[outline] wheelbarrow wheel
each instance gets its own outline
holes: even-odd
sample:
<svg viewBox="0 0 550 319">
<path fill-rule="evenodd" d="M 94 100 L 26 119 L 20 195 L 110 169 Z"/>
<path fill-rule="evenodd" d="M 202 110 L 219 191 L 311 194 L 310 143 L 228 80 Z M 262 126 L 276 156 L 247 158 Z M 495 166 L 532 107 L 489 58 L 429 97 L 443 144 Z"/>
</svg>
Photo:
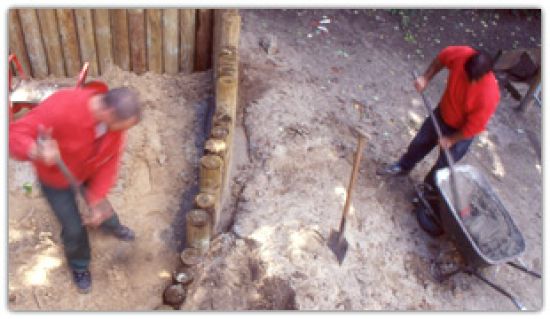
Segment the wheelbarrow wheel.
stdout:
<svg viewBox="0 0 550 319">
<path fill-rule="evenodd" d="M 436 237 L 440 236 L 444 233 L 443 229 L 433 216 L 430 215 L 427 208 L 419 204 L 416 208 L 416 214 L 417 220 L 421 228 L 432 237 Z"/>
</svg>

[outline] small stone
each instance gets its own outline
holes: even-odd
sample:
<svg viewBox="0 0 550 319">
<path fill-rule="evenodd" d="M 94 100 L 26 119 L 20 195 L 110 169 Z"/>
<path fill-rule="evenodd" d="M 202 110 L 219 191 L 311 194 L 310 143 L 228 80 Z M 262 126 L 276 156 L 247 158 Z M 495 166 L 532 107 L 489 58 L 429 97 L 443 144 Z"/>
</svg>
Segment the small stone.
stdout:
<svg viewBox="0 0 550 319">
<path fill-rule="evenodd" d="M 185 290 L 181 284 L 175 284 L 167 287 L 164 292 L 163 297 L 164 295 L 164 300 L 166 304 L 174 306 L 178 306 L 184 302 L 186 296 L 186 292 Z"/>
<path fill-rule="evenodd" d="M 269 55 L 275 54 L 278 50 L 277 44 L 277 40 L 275 36 L 271 34 L 268 34 L 260 39 L 259 44 L 262 49 Z"/>
</svg>

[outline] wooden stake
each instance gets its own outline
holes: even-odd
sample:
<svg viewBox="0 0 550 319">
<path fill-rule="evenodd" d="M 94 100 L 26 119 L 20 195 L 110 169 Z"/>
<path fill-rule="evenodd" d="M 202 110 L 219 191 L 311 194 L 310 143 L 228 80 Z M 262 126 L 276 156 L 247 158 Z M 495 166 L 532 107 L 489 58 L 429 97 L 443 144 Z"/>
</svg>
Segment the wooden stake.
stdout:
<svg viewBox="0 0 550 319">
<path fill-rule="evenodd" d="M 212 21 L 213 23 L 212 10 L 210 9 L 198 9 L 197 12 L 196 32 L 195 71 L 203 71 L 208 69 L 211 65 L 212 35 Z"/>
<path fill-rule="evenodd" d="M 238 52 L 240 33 L 240 28 L 241 18 L 237 11 L 232 13 L 228 12 L 222 16 L 222 23 L 223 27 L 221 31 L 221 36 L 220 43 L 221 47 L 226 47 L 226 46 L 238 48 L 237 49 Z"/>
<path fill-rule="evenodd" d="M 16 55 L 18 59 L 22 66 L 23 70 L 27 76 L 31 76 L 31 68 L 29 59 L 25 44 L 25 42 L 18 13 L 16 9 L 9 9 L 9 40 L 10 52 Z"/>
<path fill-rule="evenodd" d="M 199 249 L 193 248 L 185 248 L 180 255 L 183 265 L 188 266 L 186 267 L 191 267 L 195 266 L 201 262 L 203 258 L 201 253 Z"/>
<path fill-rule="evenodd" d="M 63 54 L 66 72 L 67 76 L 71 77 L 76 76 L 80 72 L 81 64 L 80 54 L 74 12 L 72 9 L 56 9 L 56 13 L 58 22 L 59 32 L 61 36 L 61 46 L 63 50 Z"/>
<path fill-rule="evenodd" d="M 177 74 L 179 71 L 179 33 L 178 35 L 179 28 L 178 9 L 164 9 L 164 20 L 163 18 L 164 26 L 164 64 L 165 72 L 169 74 Z"/>
<path fill-rule="evenodd" d="M 32 75 L 33 77 L 42 78 L 48 76 L 48 70 L 46 56 L 40 32 L 39 24 L 36 11 L 35 9 L 18 9 L 19 16 L 29 59 L 31 65 Z"/>
<path fill-rule="evenodd" d="M 111 9 L 111 25 L 112 31 L 114 60 L 115 64 L 124 70 L 129 71 L 130 69 L 130 54 L 129 33 L 128 26 L 127 9 Z"/>
<path fill-rule="evenodd" d="M 112 39 L 111 33 L 110 18 L 110 14 L 109 9 L 94 9 L 94 19 L 97 50 L 99 65 L 99 72 L 102 74 L 106 72 L 113 64 Z"/>
<path fill-rule="evenodd" d="M 49 72 L 61 78 L 65 76 L 65 71 L 58 28 L 56 14 L 54 9 L 37 9 L 38 16 L 47 59 Z"/>
<path fill-rule="evenodd" d="M 93 22 L 91 9 L 75 9 L 75 14 L 82 61 L 89 63 L 89 69 L 88 74 L 92 76 L 96 76 L 99 74 L 98 72 L 97 53 L 95 43 Z"/>
<path fill-rule="evenodd" d="M 212 212 L 215 206 L 216 202 L 216 198 L 214 194 L 206 193 L 199 193 L 195 198 L 195 203 L 197 207 L 197 208 L 202 209 L 210 213 Z"/>
<path fill-rule="evenodd" d="M 213 155 L 217 155 L 221 157 L 223 157 L 226 151 L 227 146 L 224 140 L 210 138 L 212 139 L 208 139 L 205 143 L 205 150 L 208 154 Z"/>
<path fill-rule="evenodd" d="M 185 74 L 189 74 L 193 72 L 194 65 L 195 45 L 196 27 L 195 29 L 196 14 L 195 9 L 180 9 L 180 71 Z"/>
<path fill-rule="evenodd" d="M 217 189 L 221 186 L 222 173 L 223 167 L 223 160 L 220 156 L 214 155 L 206 155 L 201 158 L 200 162 L 199 179 L 199 187 L 201 192 L 210 193 L 215 194 Z"/>
<path fill-rule="evenodd" d="M 229 130 L 228 127 L 219 125 L 218 126 L 214 126 L 211 131 L 211 137 L 215 139 L 221 139 L 221 140 L 225 139 L 228 134 L 229 134 Z"/>
<path fill-rule="evenodd" d="M 146 51 L 146 37 L 145 26 L 144 9 L 128 9 L 129 34 L 130 36 L 130 51 L 132 72 L 133 71 L 138 74 L 141 74 L 145 72 L 147 68 Z"/>
<path fill-rule="evenodd" d="M 197 248 L 201 253 L 205 253 L 208 249 L 211 237 L 211 217 L 205 210 L 196 209 L 189 212 L 186 216 L 186 241 L 187 247 Z"/>
<path fill-rule="evenodd" d="M 163 10 L 159 9 L 146 9 L 147 39 L 147 46 L 148 66 L 150 71 L 161 74 L 163 71 L 163 59 L 162 53 L 163 47 L 162 43 L 163 39 L 162 18 Z"/>
</svg>

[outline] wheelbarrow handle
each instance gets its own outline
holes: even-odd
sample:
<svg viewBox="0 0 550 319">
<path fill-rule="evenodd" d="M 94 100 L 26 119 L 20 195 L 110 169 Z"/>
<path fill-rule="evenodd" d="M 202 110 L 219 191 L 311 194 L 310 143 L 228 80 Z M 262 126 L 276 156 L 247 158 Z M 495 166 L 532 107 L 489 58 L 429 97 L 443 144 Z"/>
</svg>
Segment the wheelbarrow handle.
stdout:
<svg viewBox="0 0 550 319">
<path fill-rule="evenodd" d="M 488 279 L 486 278 L 477 271 L 475 270 L 467 270 L 466 273 L 473 275 L 491 287 L 510 299 L 514 304 L 517 308 L 519 310 L 527 310 L 527 309 L 517 298 L 500 286 L 494 283 Z"/>
</svg>

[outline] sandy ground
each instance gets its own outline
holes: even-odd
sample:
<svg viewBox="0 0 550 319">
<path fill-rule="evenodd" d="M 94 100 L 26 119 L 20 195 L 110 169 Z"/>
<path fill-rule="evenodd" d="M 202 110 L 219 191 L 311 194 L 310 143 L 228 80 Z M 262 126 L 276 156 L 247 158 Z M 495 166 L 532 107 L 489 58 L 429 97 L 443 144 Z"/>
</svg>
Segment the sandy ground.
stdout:
<svg viewBox="0 0 550 319">
<path fill-rule="evenodd" d="M 126 150 L 123 157 L 119 180 L 109 196 L 123 223 L 135 230 L 137 238 L 133 243 L 123 243 L 98 231 L 91 231 L 93 291 L 87 295 L 79 295 L 74 286 L 65 261 L 59 234 L 60 228 L 45 200 L 40 194 L 38 186 L 34 183 L 30 197 L 24 194 L 22 184 L 36 182 L 30 164 L 9 160 L 9 293 L 16 299 L 8 304 L 11 310 L 150 310 L 162 303 L 162 291 L 169 281 L 170 273 L 179 260 L 178 252 L 182 245 L 182 199 L 196 183 L 196 171 L 199 155 L 196 139 L 203 125 L 199 120 L 206 107 L 205 101 L 211 93 L 211 72 L 205 72 L 187 76 L 179 75 L 175 76 L 148 74 L 138 76 L 116 68 L 99 78 L 113 87 L 124 85 L 137 89 L 144 104 L 144 120 L 129 131 Z M 42 82 L 54 82 L 75 83 L 72 79 L 47 79 Z"/>
<path fill-rule="evenodd" d="M 419 228 L 410 203 L 413 181 L 420 181 L 435 159 L 435 151 L 413 171 L 411 178 L 386 179 L 375 176 L 376 168 L 398 158 L 424 119 L 425 112 L 419 96 L 413 89 L 410 72 L 413 67 L 422 72 L 441 48 L 451 44 L 468 43 L 489 49 L 536 46 L 540 41 L 540 20 L 514 16 L 504 11 L 494 15 L 469 11 L 423 11 L 409 17 L 405 24 L 401 15 L 384 10 L 242 10 L 240 104 L 244 134 L 240 142 L 248 144 L 247 154 L 236 168 L 234 183 L 234 220 L 228 232 L 215 239 L 195 282 L 190 288 L 184 309 L 408 310 L 515 310 L 509 300 L 475 278 L 460 273 L 441 285 L 432 280 L 428 269 L 443 251 L 449 251 L 453 245 L 445 238 L 432 239 Z M 503 95 L 498 111 L 483 134 L 477 138 L 462 163 L 472 164 L 486 175 L 523 234 L 527 248 L 521 259 L 527 266 L 540 272 L 542 268 L 542 189 L 540 153 L 541 113 L 538 106 L 519 116 L 511 108 L 518 103 Z M 368 135 L 346 234 L 350 247 L 341 267 L 326 245 L 329 230 L 337 228 L 344 201 L 356 140 L 349 129 L 361 122 Z M 542 282 L 504 265 L 485 269 L 485 275 L 512 291 L 531 311 L 542 308 Z M 435 104 L 444 90 L 445 73 L 434 79 L 426 92 Z M 276 53 L 266 54 L 257 43 L 266 35 L 275 36 L 277 47 Z M 328 34 L 316 34 L 312 22 L 325 16 L 331 18 Z"/>
</svg>

